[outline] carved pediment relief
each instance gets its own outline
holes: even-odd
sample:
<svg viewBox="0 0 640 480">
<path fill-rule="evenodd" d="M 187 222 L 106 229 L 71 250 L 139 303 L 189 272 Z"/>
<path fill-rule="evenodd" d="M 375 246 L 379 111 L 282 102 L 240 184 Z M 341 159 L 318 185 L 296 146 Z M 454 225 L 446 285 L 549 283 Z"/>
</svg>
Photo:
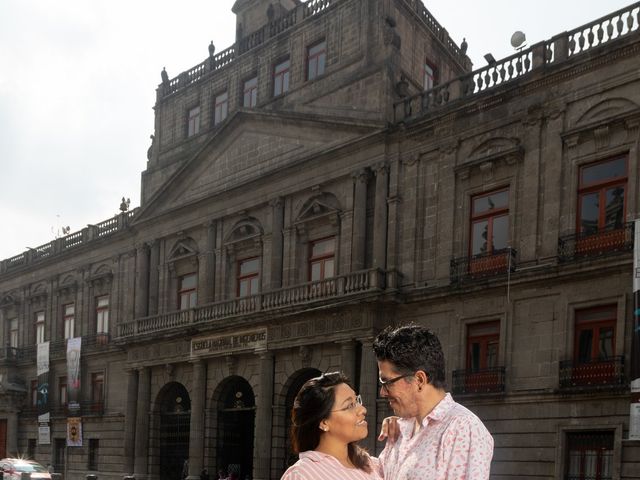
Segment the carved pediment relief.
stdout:
<svg viewBox="0 0 640 480">
<path fill-rule="evenodd" d="M 226 237 L 224 242 L 227 249 L 232 249 L 234 246 L 244 242 L 249 242 L 254 243 L 257 248 L 260 244 L 262 235 L 263 235 L 263 230 L 260 222 L 256 219 L 250 217 L 237 222 Z"/>
<path fill-rule="evenodd" d="M 640 107 L 633 102 L 624 98 L 613 98 L 602 101 L 590 108 L 580 116 L 575 125 L 577 127 L 593 125 L 606 121 L 620 118 L 628 114 L 635 112 L 637 113 Z"/>
<path fill-rule="evenodd" d="M 17 307 L 20 303 L 18 295 L 14 293 L 10 293 L 5 295 L 0 298 L 0 309 L 9 309 L 13 307 Z"/>
<path fill-rule="evenodd" d="M 171 250 L 169 254 L 169 261 L 174 261 L 182 259 L 188 257 L 194 256 L 198 254 L 198 248 L 196 243 L 193 239 L 189 238 L 185 238 L 180 240 L 175 243 Z"/>
<path fill-rule="evenodd" d="M 337 220 L 340 211 L 338 202 L 335 196 L 329 193 L 323 193 L 307 200 L 302 207 L 295 221 L 296 225 L 324 218 Z"/>
<path fill-rule="evenodd" d="M 472 169 L 477 169 L 484 175 L 490 175 L 496 163 L 504 163 L 508 165 L 514 164 L 517 160 L 523 156 L 523 149 L 518 138 L 497 137 L 486 140 L 472 150 L 462 164 L 456 167 L 456 173 L 462 177 L 468 177 Z"/>
<path fill-rule="evenodd" d="M 103 264 L 96 268 L 87 281 L 89 283 L 95 287 L 99 287 L 111 285 L 113 274 L 110 268 Z"/>
<path fill-rule="evenodd" d="M 48 293 L 46 286 L 42 283 L 33 287 L 30 292 L 28 296 L 29 303 L 33 305 L 43 305 L 46 301 Z"/>
</svg>

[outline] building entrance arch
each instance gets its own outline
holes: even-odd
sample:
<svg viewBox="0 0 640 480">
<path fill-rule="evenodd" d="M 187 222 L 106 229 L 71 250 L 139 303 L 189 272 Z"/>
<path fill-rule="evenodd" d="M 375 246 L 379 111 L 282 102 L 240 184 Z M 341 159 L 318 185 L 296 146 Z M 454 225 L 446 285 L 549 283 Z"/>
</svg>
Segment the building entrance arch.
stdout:
<svg viewBox="0 0 640 480">
<path fill-rule="evenodd" d="M 189 456 L 189 440 L 191 409 L 190 397 L 186 389 L 181 383 L 171 382 L 164 386 L 158 395 L 156 404 L 158 417 L 159 461 L 159 480 L 179 480 L 183 477 L 183 473 Z"/>
<path fill-rule="evenodd" d="M 217 440 L 217 462 L 218 468 L 224 468 L 229 473 L 236 472 L 239 478 L 244 478 L 252 476 L 253 470 L 253 459 L 255 424 L 255 397 L 252 387 L 243 377 L 234 376 L 227 379 L 221 387 L 218 403 Z"/>
</svg>

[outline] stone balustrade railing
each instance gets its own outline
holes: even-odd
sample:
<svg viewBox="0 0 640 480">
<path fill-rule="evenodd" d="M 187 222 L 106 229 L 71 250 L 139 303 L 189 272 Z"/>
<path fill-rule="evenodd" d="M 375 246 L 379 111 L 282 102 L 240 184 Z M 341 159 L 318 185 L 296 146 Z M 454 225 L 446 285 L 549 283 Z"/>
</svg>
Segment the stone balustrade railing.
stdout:
<svg viewBox="0 0 640 480">
<path fill-rule="evenodd" d="M 365 293 L 382 291 L 385 287 L 385 273 L 377 269 L 370 269 L 343 275 L 333 278 L 283 288 L 256 295 L 208 304 L 195 308 L 140 318 L 120 324 L 118 328 L 118 337 L 122 339 L 198 325 L 249 314 L 305 305 Z"/>
<path fill-rule="evenodd" d="M 35 263 L 39 262 L 88 243 L 92 241 L 110 236 L 120 231 L 126 230 L 131 220 L 135 215 L 138 209 L 133 210 L 122 213 L 95 225 L 89 225 L 80 231 L 74 232 L 37 247 L 29 249 L 25 252 L 7 259 L 0 261 L 0 274 L 7 272 L 11 272 Z"/>
<path fill-rule="evenodd" d="M 394 119 L 396 123 L 422 117 L 441 107 L 462 99 L 467 99 L 484 92 L 489 91 L 534 72 L 537 68 L 561 63 L 586 52 L 633 34 L 637 35 L 640 31 L 640 1 L 629 6 L 568 32 L 558 35 L 547 41 L 541 42 L 517 53 L 426 91 L 409 96 L 394 104 Z"/>
</svg>

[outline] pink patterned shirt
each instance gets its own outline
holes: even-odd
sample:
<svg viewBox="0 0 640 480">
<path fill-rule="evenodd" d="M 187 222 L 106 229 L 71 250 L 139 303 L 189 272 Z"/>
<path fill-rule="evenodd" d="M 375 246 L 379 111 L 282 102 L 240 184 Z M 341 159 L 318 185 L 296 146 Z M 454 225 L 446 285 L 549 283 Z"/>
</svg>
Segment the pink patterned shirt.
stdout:
<svg viewBox="0 0 640 480">
<path fill-rule="evenodd" d="M 383 480 L 377 471 L 379 467 L 377 459 L 370 457 L 372 462 L 372 473 L 367 473 L 359 469 L 352 469 L 344 467 L 336 458 L 330 455 L 314 451 L 308 451 L 299 453 L 299 460 L 286 471 L 280 480 Z"/>
<path fill-rule="evenodd" d="M 385 480 L 485 480 L 489 479 L 491 461 L 493 453 L 493 438 L 477 416 L 467 409 L 453 400 L 448 393 L 423 420 L 421 429 L 414 434 L 415 419 L 399 419 L 400 435 L 394 444 L 388 442 L 379 458 L 381 468 Z"/>
</svg>

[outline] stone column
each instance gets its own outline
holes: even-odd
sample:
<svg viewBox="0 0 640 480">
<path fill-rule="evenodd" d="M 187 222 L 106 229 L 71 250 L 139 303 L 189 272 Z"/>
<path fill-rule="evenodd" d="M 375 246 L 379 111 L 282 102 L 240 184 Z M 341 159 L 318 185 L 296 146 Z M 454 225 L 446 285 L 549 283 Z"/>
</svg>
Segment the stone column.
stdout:
<svg viewBox="0 0 640 480">
<path fill-rule="evenodd" d="M 159 274 L 160 252 L 160 242 L 156 240 L 150 243 L 149 276 L 148 311 L 148 315 L 154 315 L 158 313 L 159 307 Z"/>
<path fill-rule="evenodd" d="M 376 440 L 377 434 L 377 404 L 376 400 L 377 396 L 377 379 L 378 375 L 376 358 L 372 347 L 373 343 L 373 339 L 362 340 L 360 372 L 360 378 L 359 393 L 362 397 L 363 401 L 367 408 L 368 436 L 360 442 L 371 454 L 375 453 Z"/>
<path fill-rule="evenodd" d="M 136 480 L 145 480 L 148 472 L 148 459 L 150 400 L 151 371 L 149 367 L 142 367 L 138 373 L 138 388 L 136 418 L 135 437 L 135 450 L 134 473 Z"/>
<path fill-rule="evenodd" d="M 188 480 L 200 480 L 200 474 L 203 468 L 204 460 L 204 433 L 205 411 L 205 405 L 207 368 L 205 362 L 201 360 L 197 360 L 193 362 L 193 389 L 191 397 L 190 433 L 189 442 L 189 472 Z"/>
<path fill-rule="evenodd" d="M 272 209 L 272 241 L 270 289 L 276 289 L 282 287 L 283 259 L 283 252 L 284 241 L 283 237 L 284 217 L 284 202 L 282 198 L 278 198 L 270 202 Z"/>
<path fill-rule="evenodd" d="M 366 236 L 366 210 L 368 171 L 364 169 L 362 169 L 352 175 L 355 183 L 354 188 L 353 222 L 352 241 L 352 262 L 351 260 L 352 271 L 357 271 L 365 268 Z"/>
<path fill-rule="evenodd" d="M 136 249 L 136 265 L 135 306 L 135 318 L 143 317 L 147 315 L 149 284 L 149 252 L 147 244 L 144 244 Z"/>
<path fill-rule="evenodd" d="M 376 166 L 375 171 L 376 178 L 375 197 L 375 204 L 373 238 L 373 268 L 386 269 L 387 233 L 388 229 L 388 210 L 387 206 L 388 190 L 388 178 L 389 166 L 385 163 L 381 163 Z"/>
<path fill-rule="evenodd" d="M 349 378 L 350 382 L 355 383 L 355 368 L 356 364 L 355 351 L 355 342 L 350 339 L 340 343 L 341 351 L 341 369 L 345 375 Z"/>
<path fill-rule="evenodd" d="M 126 475 L 134 473 L 134 454 L 135 450 L 136 418 L 138 387 L 138 371 L 130 368 L 127 372 L 127 394 L 125 415 L 124 436 L 124 467 Z"/>
<path fill-rule="evenodd" d="M 204 284 L 200 290 L 201 292 L 202 304 L 206 304 L 214 302 L 215 278 L 215 266 L 216 258 L 215 254 L 216 238 L 216 221 L 211 221 L 206 224 L 207 232 L 207 242 L 202 265 L 203 265 L 204 275 L 203 274 Z"/>
<path fill-rule="evenodd" d="M 260 390 L 257 403 L 256 419 L 254 441 L 254 465 L 253 478 L 256 480 L 267 480 L 271 478 L 270 474 L 271 466 L 270 462 L 271 456 L 272 425 L 273 409 L 274 356 L 272 352 L 262 352 L 260 355 Z"/>
</svg>

